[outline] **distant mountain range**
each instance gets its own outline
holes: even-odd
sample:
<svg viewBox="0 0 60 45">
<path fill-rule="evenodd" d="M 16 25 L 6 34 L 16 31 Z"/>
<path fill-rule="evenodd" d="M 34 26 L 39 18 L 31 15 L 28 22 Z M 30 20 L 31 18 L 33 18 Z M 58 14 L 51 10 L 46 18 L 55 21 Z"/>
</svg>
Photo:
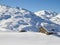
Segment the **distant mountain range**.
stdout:
<svg viewBox="0 0 60 45">
<path fill-rule="evenodd" d="M 55 29 L 57 30 L 55 31 L 60 31 L 59 28 L 60 30 L 60 14 L 53 11 L 48 11 L 44 10 L 36 12 L 32 12 L 27 10 L 23 8 L 16 7 L 14 8 L 9 6 L 1 5 L 0 6 L 0 31 L 14 31 L 12 32 L 17 31 L 23 30 L 28 31 L 38 32 L 40 27 L 41 27 L 41 24 L 43 24 L 47 23 L 47 26 L 49 24 L 53 24 Z"/>
</svg>

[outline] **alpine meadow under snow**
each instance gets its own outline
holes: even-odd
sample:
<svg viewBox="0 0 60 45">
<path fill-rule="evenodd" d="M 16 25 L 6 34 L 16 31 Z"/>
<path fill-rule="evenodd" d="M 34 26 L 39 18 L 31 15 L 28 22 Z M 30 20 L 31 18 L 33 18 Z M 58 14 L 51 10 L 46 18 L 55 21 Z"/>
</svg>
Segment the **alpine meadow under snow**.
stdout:
<svg viewBox="0 0 60 45">
<path fill-rule="evenodd" d="M 50 11 L 44 10 L 36 12 L 32 12 L 23 8 L 15 7 L 16 8 L 12 7 L 3 5 L 0 5 L 0 45 L 60 45 L 60 14 L 53 11 Z M 56 33 L 51 35 L 46 35 L 39 32 L 39 28 L 42 27 L 40 26 L 47 27 L 48 31 L 51 27 L 52 28 L 56 31 L 53 31 Z M 25 32 L 20 32 L 21 30 L 25 30 Z M 51 29 L 50 31 L 52 31 Z"/>
</svg>

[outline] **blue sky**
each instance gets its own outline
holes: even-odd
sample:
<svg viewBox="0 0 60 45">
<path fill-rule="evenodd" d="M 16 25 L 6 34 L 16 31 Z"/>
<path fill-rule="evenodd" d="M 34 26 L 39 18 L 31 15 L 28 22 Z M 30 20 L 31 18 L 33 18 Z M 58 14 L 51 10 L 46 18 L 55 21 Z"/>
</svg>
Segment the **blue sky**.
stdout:
<svg viewBox="0 0 60 45">
<path fill-rule="evenodd" d="M 0 0 L 0 4 L 4 5 L 3 4 L 13 7 L 19 6 L 18 7 L 24 8 L 33 12 L 35 12 L 41 10 L 52 10 L 58 12 L 60 12 L 60 0 Z"/>
</svg>

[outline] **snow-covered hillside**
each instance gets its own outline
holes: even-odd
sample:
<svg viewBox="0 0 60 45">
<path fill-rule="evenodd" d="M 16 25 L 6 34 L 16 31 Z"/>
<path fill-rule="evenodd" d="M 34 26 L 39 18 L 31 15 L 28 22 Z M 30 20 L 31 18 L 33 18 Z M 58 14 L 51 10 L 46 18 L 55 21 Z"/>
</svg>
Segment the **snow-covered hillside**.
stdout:
<svg viewBox="0 0 60 45">
<path fill-rule="evenodd" d="M 49 20 L 53 21 L 52 22 L 57 24 L 60 25 L 60 14 L 57 15 Z"/>
<path fill-rule="evenodd" d="M 41 18 L 37 16 L 33 13 L 32 12 L 22 8 L 17 7 L 15 8 L 3 5 L 0 5 L 0 31 L 18 31 L 22 30 L 35 31 L 35 32 L 38 31 L 38 27 L 39 27 L 41 22 Z"/>
<path fill-rule="evenodd" d="M 49 11 L 43 10 L 41 11 L 35 12 L 35 14 L 43 19 L 48 20 L 57 15 L 57 13 L 53 11 Z"/>
<path fill-rule="evenodd" d="M 60 32 L 60 22 L 59 22 L 60 21 L 60 14 L 53 11 L 45 11 L 46 10 L 38 11 L 38 12 L 35 12 L 36 15 L 45 20 L 45 21 L 41 22 L 41 24 L 40 25 L 42 26 L 41 24 L 43 24 L 43 26 L 45 26 L 48 30 L 50 29 L 53 28 L 55 30 L 55 32 Z M 46 21 L 46 22 L 45 22 Z"/>
<path fill-rule="evenodd" d="M 38 32 L 40 27 L 41 27 L 41 23 L 47 23 L 47 26 L 53 24 L 51 25 L 55 25 L 53 27 L 58 31 L 59 30 L 60 32 L 59 28 L 60 30 L 60 24 L 59 26 L 55 24 L 57 23 L 55 21 L 55 23 L 50 20 L 51 19 L 57 15 L 58 13 L 51 11 L 46 11 L 44 10 L 36 12 L 35 13 L 27 10 L 23 8 L 16 7 L 12 7 L 3 5 L 0 5 L 0 31 L 9 31 L 7 32 L 12 31 L 18 31 L 22 30 L 29 31 Z M 59 21 L 58 23 L 60 23 Z M 58 17 L 59 17 L 59 16 L 58 15 Z"/>
<path fill-rule="evenodd" d="M 40 33 L 35 32 L 31 32 L 19 33 L 13 33 L 9 32 L 11 33 L 5 32 L 1 33 L 0 31 L 0 45 L 60 45 L 60 38 L 56 36 L 51 35 L 47 35 Z"/>
</svg>

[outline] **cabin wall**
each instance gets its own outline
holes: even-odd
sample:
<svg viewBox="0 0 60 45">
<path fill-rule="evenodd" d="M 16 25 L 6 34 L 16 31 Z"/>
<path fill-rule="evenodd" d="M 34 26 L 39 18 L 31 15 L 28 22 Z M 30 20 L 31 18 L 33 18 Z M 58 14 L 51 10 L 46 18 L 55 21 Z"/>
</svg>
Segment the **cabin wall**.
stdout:
<svg viewBox="0 0 60 45">
<path fill-rule="evenodd" d="M 49 35 L 54 33 L 52 32 L 47 32 L 46 29 L 45 30 L 42 26 L 40 29 L 39 27 L 39 32 Z"/>
<path fill-rule="evenodd" d="M 39 27 L 39 32 L 43 33 L 48 34 L 48 33 L 42 26 L 40 29 Z"/>
</svg>

